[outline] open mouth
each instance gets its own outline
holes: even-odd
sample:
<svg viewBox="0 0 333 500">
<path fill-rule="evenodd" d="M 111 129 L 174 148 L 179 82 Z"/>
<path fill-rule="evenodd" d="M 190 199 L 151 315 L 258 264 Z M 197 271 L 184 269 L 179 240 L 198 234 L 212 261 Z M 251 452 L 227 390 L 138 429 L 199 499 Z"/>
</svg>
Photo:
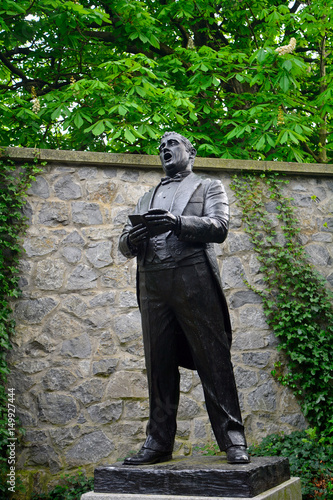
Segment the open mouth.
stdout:
<svg viewBox="0 0 333 500">
<path fill-rule="evenodd" d="M 170 152 L 166 152 L 164 155 L 164 161 L 168 161 L 172 158 L 172 154 Z"/>
</svg>

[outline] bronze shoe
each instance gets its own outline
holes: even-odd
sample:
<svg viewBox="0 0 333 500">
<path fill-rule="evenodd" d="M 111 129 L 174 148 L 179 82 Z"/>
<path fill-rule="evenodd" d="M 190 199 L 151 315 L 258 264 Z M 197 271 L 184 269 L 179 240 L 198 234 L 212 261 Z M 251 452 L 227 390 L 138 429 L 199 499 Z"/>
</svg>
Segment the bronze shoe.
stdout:
<svg viewBox="0 0 333 500">
<path fill-rule="evenodd" d="M 250 463 L 250 458 L 247 451 L 245 446 L 231 446 L 226 450 L 227 458 L 227 462 L 231 464 L 235 464 Z"/>
<path fill-rule="evenodd" d="M 123 465 L 149 465 L 168 461 L 172 459 L 172 452 L 168 451 L 167 452 L 154 450 L 148 448 L 142 447 L 140 451 L 136 454 L 132 456 L 125 458 Z"/>
</svg>

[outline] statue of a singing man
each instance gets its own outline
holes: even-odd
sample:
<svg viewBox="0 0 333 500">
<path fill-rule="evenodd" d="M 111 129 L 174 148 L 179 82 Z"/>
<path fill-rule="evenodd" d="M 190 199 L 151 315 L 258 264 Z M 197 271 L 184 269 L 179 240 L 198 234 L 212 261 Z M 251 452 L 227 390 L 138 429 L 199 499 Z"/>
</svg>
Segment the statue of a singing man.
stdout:
<svg viewBox="0 0 333 500">
<path fill-rule="evenodd" d="M 139 201 L 133 214 L 124 228 L 119 243 L 120 251 L 128 258 L 137 257 L 138 269 L 137 285 L 139 306 L 141 311 L 144 347 L 148 380 L 150 408 L 146 440 L 138 453 L 125 459 L 124 465 L 147 465 L 171 460 L 176 430 L 176 418 L 179 399 L 179 366 L 197 371 L 202 383 L 207 410 L 216 439 L 221 451 L 226 451 L 228 463 L 249 463 L 249 459 L 230 354 L 232 332 L 227 304 L 222 290 L 221 281 L 213 244 L 223 242 L 227 236 L 229 221 L 229 208 L 226 193 L 220 181 L 201 178 L 192 172 L 196 150 L 186 138 L 174 132 L 166 132 L 162 138 L 159 149 L 161 162 L 166 175 L 155 188 L 145 194 Z"/>
</svg>

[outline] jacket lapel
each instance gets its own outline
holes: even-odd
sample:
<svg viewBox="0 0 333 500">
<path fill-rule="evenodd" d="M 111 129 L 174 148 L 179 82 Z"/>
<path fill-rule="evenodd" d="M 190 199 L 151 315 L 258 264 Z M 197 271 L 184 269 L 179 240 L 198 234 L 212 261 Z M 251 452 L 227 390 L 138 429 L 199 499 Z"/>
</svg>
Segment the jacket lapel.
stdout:
<svg viewBox="0 0 333 500">
<path fill-rule="evenodd" d="M 202 179 L 192 172 L 191 174 L 186 177 L 180 182 L 177 190 L 173 199 L 170 210 L 173 214 L 177 216 L 182 214 L 186 207 L 190 199 L 194 192 L 201 183 Z M 151 207 L 153 199 L 157 190 L 160 185 L 160 182 L 155 188 L 151 190 L 145 195 L 141 201 L 140 208 L 140 213 L 142 214 L 147 212 Z"/>
<path fill-rule="evenodd" d="M 195 174 L 193 173 L 184 178 L 179 184 L 179 186 L 175 194 L 171 207 L 170 212 L 177 216 L 181 216 L 194 192 L 201 183 L 202 179 Z"/>
</svg>

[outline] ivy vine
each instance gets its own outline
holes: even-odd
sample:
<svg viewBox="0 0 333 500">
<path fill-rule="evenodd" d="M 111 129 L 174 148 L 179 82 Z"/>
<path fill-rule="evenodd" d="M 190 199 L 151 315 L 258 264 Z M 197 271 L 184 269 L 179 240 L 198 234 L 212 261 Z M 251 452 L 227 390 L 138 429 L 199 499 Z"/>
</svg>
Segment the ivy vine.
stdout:
<svg viewBox="0 0 333 500">
<path fill-rule="evenodd" d="M 264 311 L 269 325 L 280 340 L 278 349 L 284 351 L 286 362 L 277 362 L 272 373 L 283 385 L 290 387 L 300 401 L 302 410 L 309 423 L 322 433 L 328 435 L 332 429 L 331 425 L 333 401 L 333 320 L 332 293 L 328 290 L 326 281 L 307 260 L 307 255 L 299 240 L 300 224 L 295 215 L 290 199 L 283 195 L 283 187 L 288 181 L 280 178 L 274 173 L 269 172 L 258 175 L 252 173 L 239 177 L 234 175 L 231 187 L 235 194 L 238 206 L 242 209 L 244 226 L 257 253 L 264 284 L 262 289 L 246 281 L 246 285 L 262 297 Z M 269 204 L 273 208 L 273 212 L 267 210 Z"/>
<path fill-rule="evenodd" d="M 7 377 L 9 370 L 6 359 L 8 351 L 12 348 L 10 338 L 14 335 L 15 323 L 12 314 L 11 301 L 20 295 L 19 282 L 19 258 L 22 252 L 21 239 L 27 226 L 27 219 L 24 214 L 24 207 L 26 203 L 26 193 L 31 184 L 35 179 L 34 175 L 40 171 L 37 158 L 33 163 L 24 165 L 19 167 L 9 160 L 3 159 L 0 163 L 0 451 L 0 473 L 5 475 L 7 458 L 8 428 L 8 405 L 6 387 Z M 0 491 L 6 486 L 0 484 Z"/>
</svg>

